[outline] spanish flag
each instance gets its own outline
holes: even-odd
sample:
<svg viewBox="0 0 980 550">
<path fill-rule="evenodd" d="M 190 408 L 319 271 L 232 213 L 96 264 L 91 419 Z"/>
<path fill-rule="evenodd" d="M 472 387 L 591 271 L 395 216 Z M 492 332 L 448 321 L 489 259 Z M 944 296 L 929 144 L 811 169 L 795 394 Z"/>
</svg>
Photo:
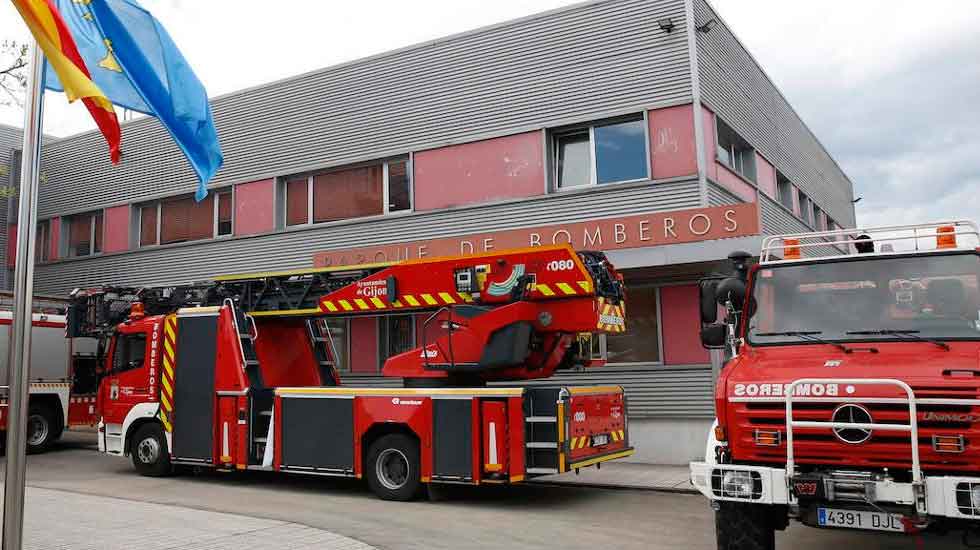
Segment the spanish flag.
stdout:
<svg viewBox="0 0 980 550">
<path fill-rule="evenodd" d="M 111 159 L 113 163 L 119 163 L 121 133 L 117 117 L 112 104 L 107 97 L 91 79 L 90 74 L 62 17 L 50 0 L 12 0 L 13 4 L 17 8 L 62 84 L 70 102 L 81 99 L 89 111 L 109 145 Z"/>
</svg>

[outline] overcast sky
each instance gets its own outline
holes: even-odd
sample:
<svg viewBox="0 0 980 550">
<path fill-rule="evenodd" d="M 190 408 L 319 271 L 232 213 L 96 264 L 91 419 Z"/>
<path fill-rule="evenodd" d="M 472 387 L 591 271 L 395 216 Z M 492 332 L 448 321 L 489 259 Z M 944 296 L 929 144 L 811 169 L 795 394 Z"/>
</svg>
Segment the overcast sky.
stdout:
<svg viewBox="0 0 980 550">
<path fill-rule="evenodd" d="M 880 0 L 805 2 L 778 0 L 712 0 L 717 9 L 854 182 L 860 224 L 898 223 L 964 217 L 980 220 L 980 31 L 980 1 L 932 0 L 926 10 L 921 2 Z M 348 60 L 576 2 L 568 0 L 538 0 L 452 1 L 442 0 L 339 2 L 279 0 L 293 9 L 270 10 L 266 2 L 243 0 L 145 0 L 141 2 L 164 23 L 213 96 Z M 45 132 L 66 135 L 93 127 L 81 104 L 68 106 L 61 98 L 48 95 Z M 26 32 L 9 2 L 0 2 L 0 39 L 23 39 Z M 21 125 L 21 115 L 12 108 L 0 108 L 0 122 Z"/>
</svg>

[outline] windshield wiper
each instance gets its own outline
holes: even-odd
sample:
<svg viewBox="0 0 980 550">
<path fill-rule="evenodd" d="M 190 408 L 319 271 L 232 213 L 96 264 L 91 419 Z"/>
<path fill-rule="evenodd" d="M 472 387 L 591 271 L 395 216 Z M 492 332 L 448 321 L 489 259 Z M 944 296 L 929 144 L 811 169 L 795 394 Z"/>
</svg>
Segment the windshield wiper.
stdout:
<svg viewBox="0 0 980 550">
<path fill-rule="evenodd" d="M 822 334 L 822 331 L 783 331 L 781 332 L 768 332 L 756 333 L 755 336 L 794 336 L 809 341 L 834 346 L 848 354 L 854 351 L 842 344 L 825 340 L 815 335 Z"/>
<path fill-rule="evenodd" d="M 922 331 L 916 330 L 884 329 L 878 329 L 876 330 L 849 331 L 844 334 L 851 335 L 887 335 L 894 336 L 900 339 L 927 342 L 942 348 L 947 351 L 952 350 L 946 342 L 936 339 L 922 337 L 917 335 Z"/>
</svg>

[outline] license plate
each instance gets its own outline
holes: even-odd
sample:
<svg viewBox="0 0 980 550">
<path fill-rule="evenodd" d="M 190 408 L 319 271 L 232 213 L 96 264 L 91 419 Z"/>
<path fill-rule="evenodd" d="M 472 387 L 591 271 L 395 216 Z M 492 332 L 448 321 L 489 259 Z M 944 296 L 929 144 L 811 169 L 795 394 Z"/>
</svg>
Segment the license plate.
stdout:
<svg viewBox="0 0 980 550">
<path fill-rule="evenodd" d="M 592 436 L 591 445 L 594 446 L 601 446 L 609 444 L 609 434 L 601 434 Z"/>
<path fill-rule="evenodd" d="M 905 532 L 905 528 L 902 522 L 902 515 L 884 512 L 872 511 L 860 511 L 818 507 L 817 512 L 818 525 L 828 527 L 874 530 L 894 532 Z"/>
</svg>

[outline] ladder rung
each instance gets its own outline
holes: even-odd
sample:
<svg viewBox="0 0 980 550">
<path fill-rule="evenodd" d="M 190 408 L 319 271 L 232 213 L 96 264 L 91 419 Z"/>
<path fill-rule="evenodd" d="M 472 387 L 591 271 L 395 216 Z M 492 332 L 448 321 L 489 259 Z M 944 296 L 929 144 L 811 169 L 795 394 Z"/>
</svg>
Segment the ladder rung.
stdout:
<svg viewBox="0 0 980 550">
<path fill-rule="evenodd" d="M 554 449 L 558 447 L 558 444 L 555 442 L 527 442 L 526 445 L 527 448 L 546 449 Z"/>
<path fill-rule="evenodd" d="M 248 333 L 239 333 L 239 337 L 243 339 L 254 340 L 254 336 L 252 334 Z"/>
<path fill-rule="evenodd" d="M 254 439 L 253 437 L 253 442 L 258 443 L 265 443 L 267 442 L 267 438 L 265 437 L 255 437 Z"/>
<path fill-rule="evenodd" d="M 532 467 L 525 469 L 526 473 L 533 474 L 557 474 L 559 470 L 552 468 L 542 468 Z"/>
<path fill-rule="evenodd" d="M 319 361 L 319 365 L 324 366 L 335 366 L 335 363 L 332 361 Z"/>
<path fill-rule="evenodd" d="M 326 337 L 318 337 L 320 336 L 312 338 L 314 342 L 317 342 L 322 343 L 326 343 L 330 341 L 330 339 Z"/>
<path fill-rule="evenodd" d="M 553 423 L 557 422 L 557 417 L 553 416 L 532 416 L 526 418 L 526 422 L 533 423 Z"/>
<path fill-rule="evenodd" d="M 266 411 L 260 411 L 259 415 L 262 416 L 270 416 L 272 415 L 272 411 L 270 410 Z"/>
<path fill-rule="evenodd" d="M 246 359 L 245 361 L 245 365 L 248 366 L 258 366 L 260 362 L 256 359 Z"/>
</svg>

